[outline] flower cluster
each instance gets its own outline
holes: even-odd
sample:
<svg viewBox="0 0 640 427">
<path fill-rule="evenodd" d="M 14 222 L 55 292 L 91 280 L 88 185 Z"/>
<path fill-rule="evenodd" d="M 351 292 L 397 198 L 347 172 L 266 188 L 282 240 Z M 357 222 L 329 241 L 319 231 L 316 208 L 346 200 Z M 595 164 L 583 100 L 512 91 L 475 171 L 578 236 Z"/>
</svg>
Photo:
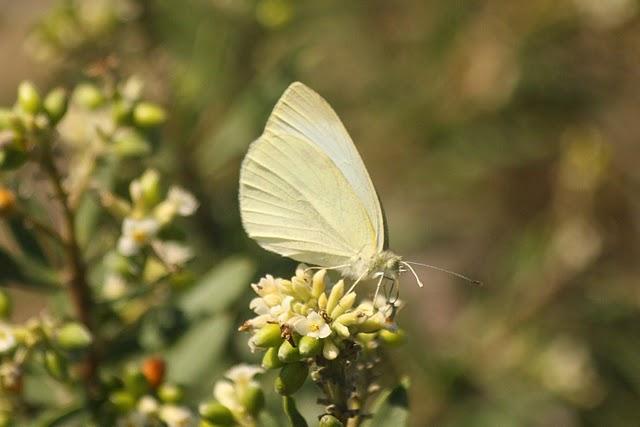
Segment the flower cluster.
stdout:
<svg viewBox="0 0 640 427">
<path fill-rule="evenodd" d="M 198 206 L 198 202 L 189 192 L 177 186 L 171 186 L 166 192 L 162 192 L 159 173 L 154 170 L 147 170 L 140 178 L 132 181 L 129 188 L 131 203 L 107 191 L 101 191 L 101 203 L 115 215 L 122 219 L 121 234 L 117 242 L 117 250 L 111 253 L 107 260 L 109 272 L 106 277 L 102 295 L 109 299 L 115 299 L 124 294 L 129 287 L 129 283 L 143 276 L 146 282 L 151 282 L 164 277 L 182 272 L 183 267 L 193 256 L 191 249 L 182 243 L 176 236 L 174 221 L 177 217 L 193 215 Z"/>
<path fill-rule="evenodd" d="M 184 393 L 180 387 L 164 381 L 165 371 L 165 363 L 163 359 L 151 357 L 144 360 L 141 366 L 130 365 L 116 382 L 109 395 L 109 403 L 111 410 L 116 413 L 114 424 L 118 427 L 147 427 L 151 426 L 186 427 L 196 427 L 196 416 L 194 412 L 182 403 Z"/>
<path fill-rule="evenodd" d="M 255 375 L 263 372 L 263 369 L 256 366 L 242 364 L 233 367 L 226 372 L 224 376 L 226 379 L 218 381 L 213 388 L 214 400 L 202 403 L 199 407 L 199 413 L 202 418 L 201 426 L 206 427 L 210 426 L 233 425 L 245 427 L 252 427 L 256 425 L 255 418 L 264 406 L 264 395 L 258 382 L 253 379 Z"/>
<path fill-rule="evenodd" d="M 327 270 L 323 269 L 312 275 L 302 264 L 296 271 L 295 276 L 288 280 L 268 275 L 252 286 L 258 297 L 251 300 L 250 307 L 258 316 L 245 322 L 240 329 L 254 332 L 248 343 L 252 349 L 261 348 L 267 349 L 263 361 L 263 366 L 269 368 L 319 355 L 329 361 L 337 358 L 342 350 L 350 343 L 357 342 L 362 348 L 371 348 L 377 344 L 377 338 L 385 339 L 397 334 L 392 314 L 397 305 L 388 303 L 385 298 L 380 296 L 375 303 L 369 300 L 365 300 L 357 304 L 357 294 L 345 290 L 345 281 L 341 279 L 328 289 Z"/>
</svg>

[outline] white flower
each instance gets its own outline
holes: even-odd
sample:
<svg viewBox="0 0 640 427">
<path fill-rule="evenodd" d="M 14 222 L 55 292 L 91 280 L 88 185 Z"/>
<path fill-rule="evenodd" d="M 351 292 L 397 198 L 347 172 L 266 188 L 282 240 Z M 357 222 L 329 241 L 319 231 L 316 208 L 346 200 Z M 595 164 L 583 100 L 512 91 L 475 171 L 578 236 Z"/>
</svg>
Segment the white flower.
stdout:
<svg viewBox="0 0 640 427">
<path fill-rule="evenodd" d="M 146 427 L 150 424 L 148 422 L 149 418 L 147 415 L 140 412 L 131 412 L 125 416 L 119 417 L 116 421 L 116 427 Z"/>
<path fill-rule="evenodd" d="M 182 216 L 189 216 L 193 214 L 198 208 L 199 204 L 195 197 L 189 192 L 177 186 L 173 186 L 169 189 L 166 201 L 174 205 L 177 213 Z"/>
<path fill-rule="evenodd" d="M 257 387 L 260 385 L 252 378 L 257 374 L 264 372 L 262 368 L 253 365 L 241 364 L 228 369 L 224 376 L 231 381 L 224 380 L 219 381 L 215 384 L 213 393 L 215 398 L 235 414 L 242 415 L 245 410 L 239 398 L 239 391 L 246 390 L 246 387 L 251 386 Z"/>
<path fill-rule="evenodd" d="M 249 384 L 258 385 L 258 383 L 252 378 L 256 375 L 265 371 L 262 368 L 254 365 L 243 364 L 239 364 L 231 368 L 226 372 L 224 376 L 232 381 L 237 385 L 241 386 L 245 386 Z"/>
<path fill-rule="evenodd" d="M 222 405 L 226 407 L 233 412 L 237 413 L 242 411 L 242 406 L 240 403 L 234 387 L 232 383 L 228 381 L 222 381 L 216 382 L 213 392 L 215 399 L 219 401 Z"/>
<path fill-rule="evenodd" d="M 12 329 L 9 325 L 4 323 L 0 323 L 0 353 L 4 353 L 9 351 L 13 349 L 16 345 L 16 341 L 15 336 Z"/>
<path fill-rule="evenodd" d="M 148 244 L 155 235 L 159 228 L 159 224 L 155 219 L 149 218 L 138 219 L 126 218 L 123 223 L 122 228 L 122 234 L 118 242 L 118 250 L 122 255 L 129 256 L 137 254 L 141 248 Z"/>
<path fill-rule="evenodd" d="M 138 402 L 137 409 L 140 413 L 152 415 L 157 413 L 160 407 L 159 403 L 154 397 L 149 395 L 145 395 L 140 398 Z"/>
<path fill-rule="evenodd" d="M 176 266 L 184 264 L 195 256 L 194 255 L 192 249 L 182 243 L 175 241 L 165 241 L 155 240 L 150 243 L 155 252 L 165 264 Z"/>
<path fill-rule="evenodd" d="M 313 311 L 306 316 L 307 317 L 301 316 L 297 317 L 293 324 L 294 329 L 301 335 L 316 338 L 327 338 L 332 332 L 330 327 L 321 315 L 314 311 Z"/>
<path fill-rule="evenodd" d="M 196 423 L 196 419 L 193 413 L 185 407 L 173 405 L 165 405 L 160 408 L 159 417 L 169 427 L 195 427 Z"/>
</svg>

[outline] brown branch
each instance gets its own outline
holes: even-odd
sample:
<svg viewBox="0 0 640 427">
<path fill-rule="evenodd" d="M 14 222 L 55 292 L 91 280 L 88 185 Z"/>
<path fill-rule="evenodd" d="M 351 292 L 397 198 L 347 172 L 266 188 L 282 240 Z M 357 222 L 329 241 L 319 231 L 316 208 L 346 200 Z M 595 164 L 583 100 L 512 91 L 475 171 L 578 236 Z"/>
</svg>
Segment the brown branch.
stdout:
<svg viewBox="0 0 640 427">
<path fill-rule="evenodd" d="M 64 247 L 68 262 L 68 274 L 67 281 L 69 293 L 78 318 L 88 329 L 93 335 L 94 329 L 94 323 L 92 315 L 93 301 L 86 276 L 86 268 L 78 242 L 75 227 L 75 214 L 69 203 L 69 197 L 62 184 L 62 177 L 56 165 L 48 142 L 44 142 L 42 149 L 41 165 L 46 173 L 54 189 L 55 195 L 62 208 L 64 229 Z M 82 375 L 85 382 L 87 394 L 90 399 L 96 398 L 99 392 L 98 369 L 98 356 L 94 345 L 89 351 L 85 360 Z"/>
</svg>

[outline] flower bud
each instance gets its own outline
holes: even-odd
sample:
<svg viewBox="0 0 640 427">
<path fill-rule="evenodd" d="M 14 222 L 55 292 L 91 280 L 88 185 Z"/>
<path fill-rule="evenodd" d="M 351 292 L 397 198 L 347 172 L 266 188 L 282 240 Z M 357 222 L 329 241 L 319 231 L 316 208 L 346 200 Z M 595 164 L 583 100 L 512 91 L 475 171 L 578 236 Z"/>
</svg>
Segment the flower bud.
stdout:
<svg viewBox="0 0 640 427">
<path fill-rule="evenodd" d="M 119 129 L 113 139 L 112 149 L 115 154 L 121 157 L 141 157 L 147 155 L 151 152 L 151 146 L 148 140 L 143 135 L 136 131 L 131 129 Z"/>
<path fill-rule="evenodd" d="M 35 86 L 32 82 L 28 81 L 24 81 L 19 84 L 18 90 L 18 104 L 22 110 L 28 113 L 33 114 L 37 113 L 41 107 L 41 99 L 39 94 Z"/>
<path fill-rule="evenodd" d="M 231 426 L 236 424 L 233 415 L 229 409 L 216 401 L 210 401 L 199 404 L 198 411 L 201 417 L 217 426 Z"/>
<path fill-rule="evenodd" d="M 327 297 L 325 293 L 321 293 L 319 297 L 318 298 L 318 307 L 323 310 L 325 310 L 327 305 Z"/>
<path fill-rule="evenodd" d="M 166 116 L 164 109 L 156 104 L 148 102 L 140 102 L 134 107 L 133 114 L 134 123 L 139 126 L 144 128 L 157 126 L 165 122 Z"/>
<path fill-rule="evenodd" d="M 326 308 L 326 313 L 331 313 L 338 303 L 344 294 L 344 281 L 340 280 L 335 284 L 331 290 L 327 303 Z"/>
<path fill-rule="evenodd" d="M 112 393 L 109 397 L 109 401 L 115 408 L 118 412 L 123 413 L 127 413 L 134 409 L 136 404 L 136 397 L 127 391 L 120 390 Z"/>
<path fill-rule="evenodd" d="M 28 159 L 27 154 L 22 144 L 22 142 L 13 130 L 9 130 L 5 131 L 0 131 L 0 170 L 13 170 L 23 165 Z"/>
<path fill-rule="evenodd" d="M 4 187 L 0 187 L 0 217 L 8 216 L 12 214 L 15 208 L 16 204 L 16 197 L 12 191 Z M 8 296 L 2 291 L 4 296 L 0 297 L 0 316 L 4 318 L 8 317 Z M 4 310 L 3 310 L 2 306 L 6 306 Z"/>
<path fill-rule="evenodd" d="M 144 374 L 136 366 L 130 366 L 126 368 L 123 378 L 125 388 L 129 393 L 137 398 L 145 394 L 149 391 L 150 386 Z"/>
<path fill-rule="evenodd" d="M 345 425 L 340 421 L 334 416 L 329 414 L 325 414 L 320 418 L 318 426 L 321 427 L 342 427 Z"/>
<path fill-rule="evenodd" d="M 158 397 L 165 403 L 179 403 L 184 397 L 184 393 L 183 388 L 179 386 L 174 384 L 161 384 L 157 391 Z"/>
<path fill-rule="evenodd" d="M 63 325 L 56 331 L 55 338 L 56 344 L 61 348 L 68 351 L 74 351 L 83 350 L 90 346 L 92 342 L 92 336 L 85 326 L 76 322 L 70 322 Z"/>
<path fill-rule="evenodd" d="M 334 319 L 336 318 L 352 307 L 354 305 L 356 298 L 355 292 L 351 292 L 340 299 L 337 305 L 330 313 L 330 317 Z"/>
<path fill-rule="evenodd" d="M 312 289 L 311 293 L 314 298 L 318 298 L 324 291 L 326 286 L 325 282 L 325 278 L 327 273 L 327 269 L 322 269 L 315 273 L 312 279 Z"/>
<path fill-rule="evenodd" d="M 300 340 L 298 344 L 298 348 L 299 352 L 302 357 L 312 357 L 318 354 L 322 348 L 322 341 L 316 338 L 308 336 L 303 336 Z"/>
<path fill-rule="evenodd" d="M 264 408 L 265 400 L 264 394 L 261 388 L 257 385 L 249 384 L 243 389 L 238 391 L 238 396 L 240 404 L 244 407 L 247 412 L 252 415 L 256 415 Z"/>
<path fill-rule="evenodd" d="M 112 115 L 113 119 L 117 124 L 122 125 L 126 125 L 130 123 L 132 118 L 133 109 L 133 105 L 130 100 L 121 99 L 114 102 L 112 106 Z"/>
<path fill-rule="evenodd" d="M 293 347 L 290 342 L 285 340 L 283 341 L 278 350 L 278 356 L 279 360 L 285 363 L 289 363 L 297 361 L 300 359 L 300 355 L 299 351 L 297 347 Z"/>
<path fill-rule="evenodd" d="M 165 361 L 161 358 L 155 357 L 151 357 L 144 360 L 143 364 L 141 369 L 144 376 L 151 387 L 155 389 L 164 381 L 166 366 Z"/>
<path fill-rule="evenodd" d="M 67 380 L 68 376 L 68 369 L 66 361 L 60 354 L 53 350 L 48 349 L 44 351 L 42 355 L 43 359 L 43 363 L 48 373 L 55 379 L 61 381 Z"/>
<path fill-rule="evenodd" d="M 382 342 L 387 345 L 394 347 L 402 345 L 406 339 L 406 334 L 404 330 L 400 329 L 395 331 L 391 331 L 386 329 L 382 329 L 379 333 L 379 337 Z"/>
<path fill-rule="evenodd" d="M 275 381 L 275 389 L 279 394 L 287 396 L 292 394 L 302 387 L 308 375 L 308 365 L 304 362 L 298 362 L 285 365 L 281 370 Z"/>
<path fill-rule="evenodd" d="M 352 311 L 351 312 L 343 314 L 335 318 L 334 317 L 334 321 L 346 326 L 351 326 L 359 323 L 364 320 L 364 316 L 360 315 L 358 312 Z"/>
<path fill-rule="evenodd" d="M 283 364 L 278 357 L 278 347 L 270 347 L 264 354 L 261 365 L 265 369 L 273 369 L 281 367 Z"/>
<path fill-rule="evenodd" d="M 105 102 L 105 98 L 101 90 L 95 85 L 91 83 L 82 83 L 77 86 L 74 91 L 73 98 L 76 103 L 82 107 L 87 109 L 92 110 L 99 108 Z"/>
<path fill-rule="evenodd" d="M 280 345 L 283 341 L 281 334 L 280 326 L 276 324 L 269 323 L 264 326 L 255 333 L 253 337 L 253 341 L 256 346 L 266 348 L 270 347 L 274 347 Z"/>
<path fill-rule="evenodd" d="M 328 360 L 334 360 L 338 356 L 340 351 L 336 344 L 330 339 L 326 339 L 325 341 L 324 339 L 323 352 L 323 357 Z"/>
<path fill-rule="evenodd" d="M 338 336 L 342 338 L 347 338 L 350 336 L 350 332 L 348 328 L 344 325 L 336 321 L 334 321 L 331 326 Z"/>
<path fill-rule="evenodd" d="M 45 98 L 43 103 L 44 109 L 52 125 L 56 124 L 63 118 L 66 113 L 68 104 L 68 95 L 64 88 L 56 88 L 49 92 Z"/>
</svg>

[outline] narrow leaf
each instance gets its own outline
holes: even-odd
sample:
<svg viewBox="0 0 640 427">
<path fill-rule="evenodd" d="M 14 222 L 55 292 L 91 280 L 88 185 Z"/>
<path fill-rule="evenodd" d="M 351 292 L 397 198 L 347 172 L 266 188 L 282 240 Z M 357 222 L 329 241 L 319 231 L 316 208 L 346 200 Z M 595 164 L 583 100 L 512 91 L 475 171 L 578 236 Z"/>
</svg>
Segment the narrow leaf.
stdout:
<svg viewBox="0 0 640 427">
<path fill-rule="evenodd" d="M 379 399 L 372 409 L 372 419 L 366 425 L 369 427 L 398 427 L 408 425 L 409 412 L 408 403 L 408 397 L 407 388 L 403 385 L 399 385 Z"/>
<path fill-rule="evenodd" d="M 294 398 L 290 396 L 283 396 L 283 408 L 285 413 L 288 418 L 290 427 L 308 427 L 307 422 L 297 409 Z"/>
</svg>

